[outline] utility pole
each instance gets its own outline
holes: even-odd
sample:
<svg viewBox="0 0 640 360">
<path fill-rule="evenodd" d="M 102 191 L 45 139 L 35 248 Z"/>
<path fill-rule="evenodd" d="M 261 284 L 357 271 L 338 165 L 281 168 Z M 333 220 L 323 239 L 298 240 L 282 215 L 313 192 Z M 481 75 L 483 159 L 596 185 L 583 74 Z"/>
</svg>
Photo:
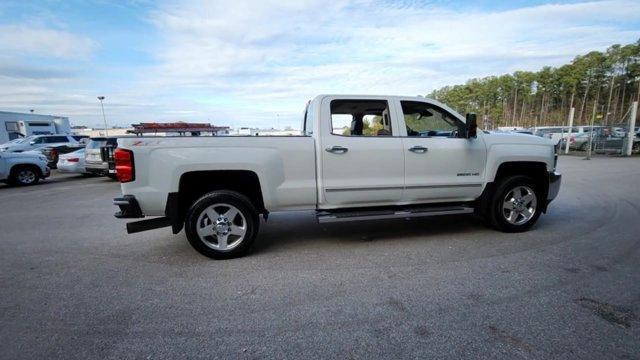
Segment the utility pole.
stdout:
<svg viewBox="0 0 640 360">
<path fill-rule="evenodd" d="M 574 119 L 575 109 L 574 107 L 571 107 L 569 114 L 568 121 L 569 128 L 567 137 L 565 150 L 565 154 L 569 154 L 570 137 L 572 129 Z"/>
<path fill-rule="evenodd" d="M 518 88 L 518 84 L 516 83 L 515 93 L 513 107 L 512 122 L 511 126 L 514 126 L 516 118 L 517 108 L 517 102 Z"/>
<path fill-rule="evenodd" d="M 593 142 L 593 131 L 595 118 L 596 116 L 597 106 L 600 94 L 600 89 L 598 88 L 597 94 L 595 99 L 594 102 L 591 120 L 590 123 L 590 130 L 589 143 L 587 157 L 586 159 L 589 160 L 591 159 L 592 150 Z"/>
<path fill-rule="evenodd" d="M 612 76 L 610 84 L 609 94 L 608 98 L 606 111 L 604 120 L 604 124 L 607 125 L 608 125 L 608 119 L 610 111 L 610 108 L 613 91 L 614 86 L 614 82 L 615 76 Z"/>
<path fill-rule="evenodd" d="M 586 104 L 589 91 L 591 76 L 590 71 L 588 74 L 586 86 L 585 91 L 582 102 L 578 118 L 580 119 L 578 120 L 582 120 L 584 116 L 584 112 L 586 109 Z"/>
<path fill-rule="evenodd" d="M 634 101 L 632 104 L 631 113 L 631 117 L 629 123 L 629 130 L 627 134 L 627 139 L 625 155 L 629 156 L 632 154 L 633 148 L 633 144 L 635 136 L 635 125 L 637 113 L 638 105 L 638 101 Z M 639 95 L 640 98 L 640 92 Z"/>
<path fill-rule="evenodd" d="M 108 136 L 108 127 L 104 110 L 103 101 L 106 98 L 103 96 L 99 96 L 96 98 L 100 101 L 101 105 L 102 112 L 105 129 L 105 136 L 109 137 Z"/>
</svg>

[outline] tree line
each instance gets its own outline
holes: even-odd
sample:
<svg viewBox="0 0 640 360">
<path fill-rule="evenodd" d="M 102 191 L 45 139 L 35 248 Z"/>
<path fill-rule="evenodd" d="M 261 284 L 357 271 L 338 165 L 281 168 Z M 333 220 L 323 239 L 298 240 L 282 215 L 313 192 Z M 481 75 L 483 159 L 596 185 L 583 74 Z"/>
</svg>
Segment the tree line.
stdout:
<svg viewBox="0 0 640 360">
<path fill-rule="evenodd" d="M 566 124 L 570 108 L 575 107 L 574 125 L 589 124 L 593 118 L 595 124 L 604 125 L 627 124 L 630 105 L 639 99 L 640 89 L 640 40 L 632 44 L 624 45 L 614 44 L 604 52 L 594 51 L 576 57 L 569 63 L 559 67 L 545 66 L 538 72 L 520 71 L 509 74 L 472 79 L 463 85 L 448 86 L 435 90 L 427 96 L 447 104 L 461 113 L 474 112 L 478 114 L 478 122 L 481 127 L 483 119 L 489 128 L 495 128 L 500 126 L 529 127 Z"/>
</svg>

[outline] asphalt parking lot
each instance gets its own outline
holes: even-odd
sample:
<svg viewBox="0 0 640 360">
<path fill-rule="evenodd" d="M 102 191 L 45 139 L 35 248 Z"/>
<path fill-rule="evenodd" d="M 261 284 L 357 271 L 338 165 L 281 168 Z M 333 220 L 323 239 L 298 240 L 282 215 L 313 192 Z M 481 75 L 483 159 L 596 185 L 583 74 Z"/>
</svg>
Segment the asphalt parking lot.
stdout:
<svg viewBox="0 0 640 360">
<path fill-rule="evenodd" d="M 111 199 L 119 194 L 119 185 L 105 178 L 86 178 L 57 174 L 40 185 L 26 188 L 0 187 L 0 357 L 8 359 L 29 358 L 388 358 L 640 358 L 640 158 L 596 158 L 590 161 L 565 155 L 558 165 L 564 176 L 560 195 L 532 231 L 522 234 L 506 234 L 488 230 L 472 216 L 318 225 L 312 213 L 273 214 L 263 228 L 250 257 L 216 262 L 194 252 L 182 233 L 174 235 L 166 228 L 127 236 L 123 221 L 114 219 Z"/>
</svg>

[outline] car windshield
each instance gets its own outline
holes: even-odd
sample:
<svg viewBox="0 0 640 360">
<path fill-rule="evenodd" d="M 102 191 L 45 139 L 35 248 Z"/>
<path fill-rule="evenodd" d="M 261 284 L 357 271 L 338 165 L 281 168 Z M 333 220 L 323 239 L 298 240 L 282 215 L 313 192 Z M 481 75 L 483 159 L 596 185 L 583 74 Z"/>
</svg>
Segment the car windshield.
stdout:
<svg viewBox="0 0 640 360">
<path fill-rule="evenodd" d="M 12 143 L 17 143 L 21 144 L 23 143 L 27 143 L 36 139 L 36 136 L 28 136 L 28 137 L 12 140 Z"/>
<path fill-rule="evenodd" d="M 106 139 L 92 139 L 87 143 L 86 148 L 89 149 L 98 149 L 106 144 Z"/>
</svg>

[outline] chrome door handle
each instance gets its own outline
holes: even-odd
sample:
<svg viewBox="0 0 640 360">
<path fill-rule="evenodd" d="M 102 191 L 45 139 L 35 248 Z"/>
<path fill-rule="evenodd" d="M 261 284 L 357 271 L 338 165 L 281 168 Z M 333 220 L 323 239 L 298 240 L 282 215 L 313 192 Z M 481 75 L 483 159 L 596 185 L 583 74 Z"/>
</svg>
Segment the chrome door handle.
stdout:
<svg viewBox="0 0 640 360">
<path fill-rule="evenodd" d="M 343 154 L 347 152 L 348 150 L 349 149 L 341 146 L 331 146 L 333 147 L 328 147 L 325 149 L 328 153 L 329 152 L 337 154 Z"/>
<path fill-rule="evenodd" d="M 410 148 L 409 147 L 409 151 L 411 151 L 415 153 L 426 153 L 428 150 L 428 148 L 420 146 L 414 146 Z"/>
</svg>

